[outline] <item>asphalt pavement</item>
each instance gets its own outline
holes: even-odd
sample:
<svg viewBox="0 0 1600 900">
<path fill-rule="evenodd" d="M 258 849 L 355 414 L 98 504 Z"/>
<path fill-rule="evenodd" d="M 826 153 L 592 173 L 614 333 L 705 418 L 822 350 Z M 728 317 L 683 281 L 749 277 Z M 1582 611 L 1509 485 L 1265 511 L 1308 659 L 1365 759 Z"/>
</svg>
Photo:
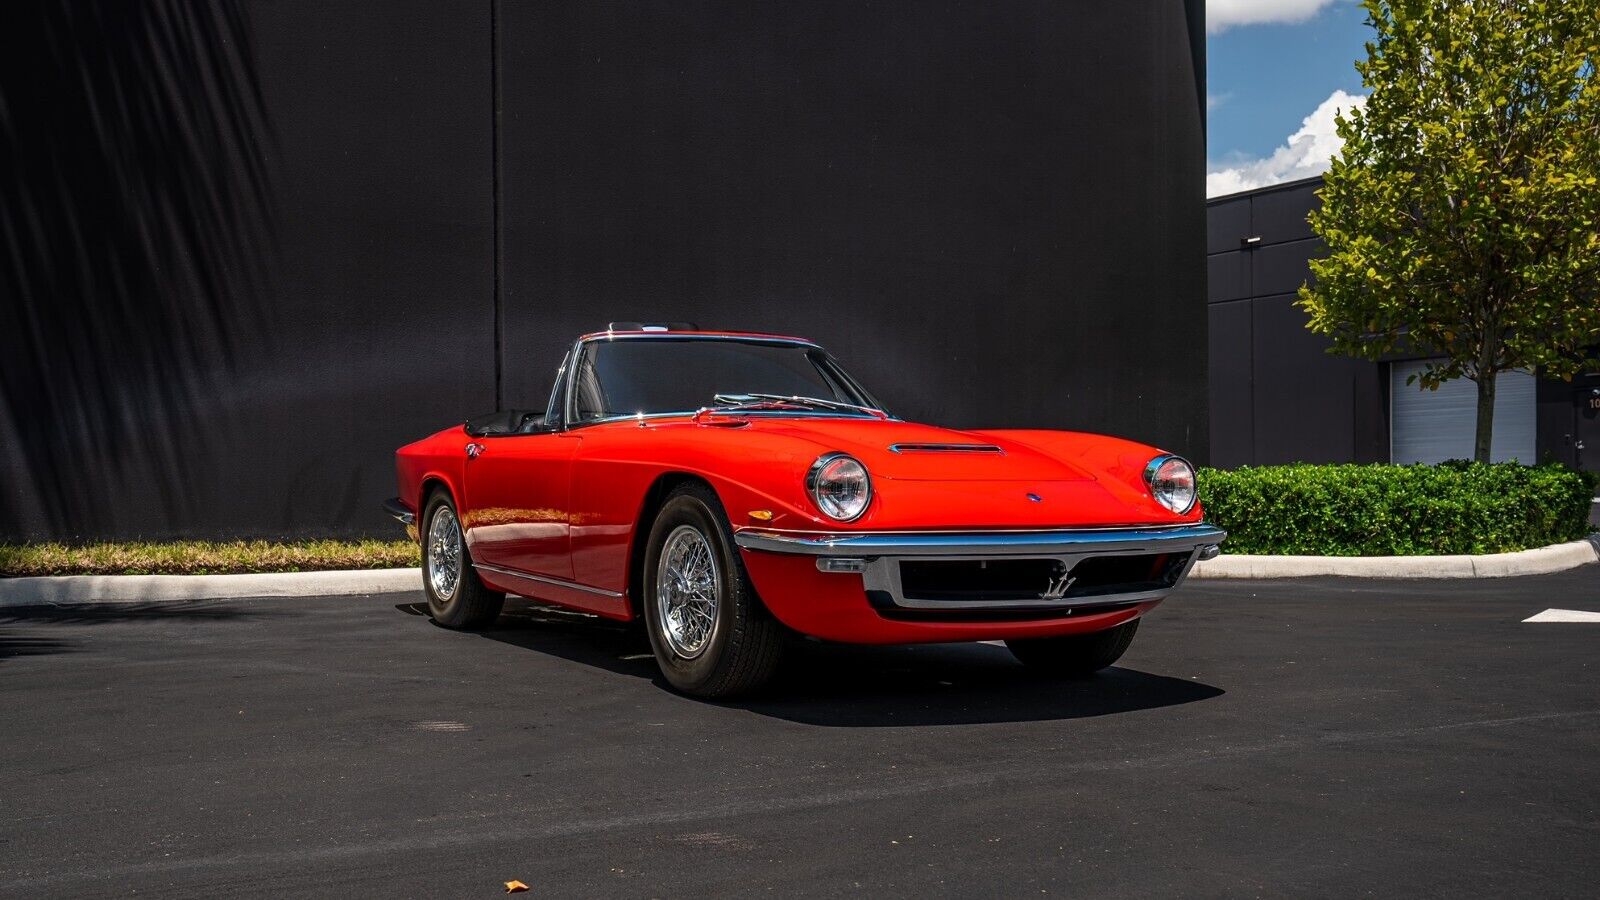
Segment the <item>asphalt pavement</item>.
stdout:
<svg viewBox="0 0 1600 900">
<path fill-rule="evenodd" d="M 1081 684 L 1037 680 L 990 644 L 898 648 L 802 647 L 774 691 L 760 700 L 718 705 L 673 695 L 656 676 L 642 633 L 521 602 L 484 634 L 447 632 L 418 612 L 419 594 L 3 610 L 0 623 L 0 896 L 499 896 L 517 878 L 536 896 L 908 895 L 1235 896 L 1592 896 L 1600 876 L 1600 623 L 1522 623 L 1547 608 L 1600 611 L 1600 564 L 1556 575 L 1471 582 L 1288 581 L 1191 583 L 1148 618 L 1121 666 Z"/>
</svg>

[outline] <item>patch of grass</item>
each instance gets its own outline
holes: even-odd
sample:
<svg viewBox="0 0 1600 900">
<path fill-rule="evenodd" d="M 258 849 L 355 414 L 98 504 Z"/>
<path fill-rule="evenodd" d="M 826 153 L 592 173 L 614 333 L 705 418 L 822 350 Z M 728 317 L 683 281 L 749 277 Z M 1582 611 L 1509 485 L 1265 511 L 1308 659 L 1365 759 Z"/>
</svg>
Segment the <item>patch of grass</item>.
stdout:
<svg viewBox="0 0 1600 900">
<path fill-rule="evenodd" d="M 297 542 L 244 541 L 215 543 L 206 541 L 103 543 L 77 546 L 53 543 L 14 545 L 0 544 L 0 577 L 71 575 L 176 574 L 226 574 L 410 567 L 420 565 L 419 546 L 412 541 L 349 541 L 321 540 Z"/>
</svg>

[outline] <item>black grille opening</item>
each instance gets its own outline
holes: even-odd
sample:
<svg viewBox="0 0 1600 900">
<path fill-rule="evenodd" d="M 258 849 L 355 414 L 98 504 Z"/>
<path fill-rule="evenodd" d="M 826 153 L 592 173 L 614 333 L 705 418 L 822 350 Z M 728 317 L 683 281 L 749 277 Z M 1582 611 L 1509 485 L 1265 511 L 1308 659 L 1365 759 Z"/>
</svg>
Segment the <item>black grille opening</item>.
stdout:
<svg viewBox="0 0 1600 900">
<path fill-rule="evenodd" d="M 906 598 L 920 601 L 1013 602 L 1020 600 L 1058 599 L 1063 600 L 1162 590 L 1174 586 L 1190 553 L 1152 553 L 1092 557 L 1078 561 L 1069 573 L 1061 560 L 1045 558 L 971 560 L 903 560 L 899 562 L 902 593 Z"/>
<path fill-rule="evenodd" d="M 900 564 L 902 592 L 906 597 L 921 600 L 1014 600 L 1038 596 L 1065 569 L 1059 561 L 1051 559 L 1006 559 L 1002 560 L 903 560 Z"/>
</svg>

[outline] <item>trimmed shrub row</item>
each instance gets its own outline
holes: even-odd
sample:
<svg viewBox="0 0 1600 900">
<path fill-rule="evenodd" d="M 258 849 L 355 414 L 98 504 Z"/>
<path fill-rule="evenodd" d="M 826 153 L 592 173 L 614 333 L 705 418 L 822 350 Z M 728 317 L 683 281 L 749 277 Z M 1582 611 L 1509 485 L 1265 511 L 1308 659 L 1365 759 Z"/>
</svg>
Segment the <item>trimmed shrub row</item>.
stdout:
<svg viewBox="0 0 1600 900">
<path fill-rule="evenodd" d="M 1437 465 L 1292 465 L 1199 471 L 1199 493 L 1208 520 L 1229 531 L 1223 548 L 1226 553 L 1346 556 L 1475 554 L 1514 551 L 1580 539 L 1589 533 L 1588 517 L 1596 486 L 1593 476 L 1558 465 L 1531 466 L 1453 461 Z"/>
</svg>

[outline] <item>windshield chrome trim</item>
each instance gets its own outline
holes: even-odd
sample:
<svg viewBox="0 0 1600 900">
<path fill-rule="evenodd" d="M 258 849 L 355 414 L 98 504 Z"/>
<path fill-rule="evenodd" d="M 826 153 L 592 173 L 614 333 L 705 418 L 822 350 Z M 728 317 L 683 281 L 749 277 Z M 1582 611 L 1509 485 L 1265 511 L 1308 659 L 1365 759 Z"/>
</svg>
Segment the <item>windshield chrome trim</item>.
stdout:
<svg viewBox="0 0 1600 900">
<path fill-rule="evenodd" d="M 718 341 L 727 341 L 792 345 L 824 349 L 819 345 L 807 339 L 780 336 L 670 332 L 622 332 L 616 333 L 603 332 L 579 338 L 578 343 L 622 341 L 629 340 Z"/>
<path fill-rule="evenodd" d="M 638 332 L 616 333 L 604 332 L 582 336 L 575 341 L 565 363 L 565 384 L 557 387 L 564 392 L 561 432 L 611 422 L 684 416 L 690 417 L 705 409 L 656 413 L 641 413 L 620 414 L 575 422 L 574 384 L 581 366 L 583 349 L 589 343 L 638 340 L 723 341 L 803 347 L 821 351 L 853 389 L 873 403 L 878 403 L 820 344 L 804 339 L 780 336 L 667 332 Z M 876 413 L 853 414 L 846 410 L 738 410 L 735 414 L 790 415 L 818 418 L 841 418 L 892 421 L 903 421 L 877 406 L 860 408 L 875 410 Z"/>
</svg>

